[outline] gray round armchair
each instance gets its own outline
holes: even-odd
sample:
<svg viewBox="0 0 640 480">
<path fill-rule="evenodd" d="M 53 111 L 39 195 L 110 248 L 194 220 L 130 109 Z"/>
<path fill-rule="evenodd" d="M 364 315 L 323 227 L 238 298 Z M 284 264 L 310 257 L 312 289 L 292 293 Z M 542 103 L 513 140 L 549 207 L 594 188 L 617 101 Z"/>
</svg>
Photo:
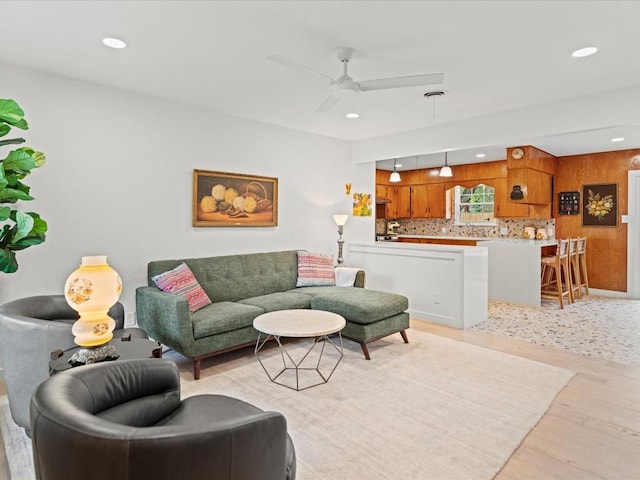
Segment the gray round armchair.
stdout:
<svg viewBox="0 0 640 480">
<path fill-rule="evenodd" d="M 36 478 L 46 480 L 110 480 L 127 478 L 140 480 L 213 479 L 256 480 L 294 480 L 296 471 L 295 451 L 287 430 L 286 420 L 281 413 L 264 411 L 243 401 L 222 395 L 196 395 L 180 400 L 180 379 L 177 366 L 171 361 L 159 359 L 145 359 L 99 363 L 75 368 L 53 376 L 39 385 L 31 400 L 32 439 Z"/>
<path fill-rule="evenodd" d="M 65 350 L 75 347 L 74 337 L 71 331 L 72 325 L 78 318 L 77 312 L 70 307 L 62 294 L 26 297 L 8 302 L 0 307 L 0 351 L 2 355 L 6 388 L 11 414 L 15 423 L 24 428 L 30 436 L 29 402 L 37 385 L 49 377 L 49 364 L 51 352 L 58 349 Z M 116 323 L 114 338 L 119 338 L 122 334 L 129 333 L 136 338 L 149 338 L 143 330 L 136 328 L 124 329 L 124 309 L 122 304 L 118 302 L 110 309 L 109 314 Z"/>
</svg>

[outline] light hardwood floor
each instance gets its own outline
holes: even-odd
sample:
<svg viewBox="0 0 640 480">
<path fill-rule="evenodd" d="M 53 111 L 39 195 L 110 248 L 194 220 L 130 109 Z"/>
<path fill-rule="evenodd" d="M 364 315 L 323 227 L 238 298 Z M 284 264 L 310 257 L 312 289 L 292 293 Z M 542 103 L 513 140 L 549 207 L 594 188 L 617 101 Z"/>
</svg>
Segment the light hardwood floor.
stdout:
<svg viewBox="0 0 640 480">
<path fill-rule="evenodd" d="M 575 376 L 559 394 L 546 414 L 525 439 L 495 480 L 640 480 L 640 368 L 582 356 L 559 350 L 492 335 L 466 330 L 461 330 L 421 321 L 412 320 L 411 326 L 415 329 L 576 371 Z M 0 479 L 5 478 L 7 467 L 3 449 L 0 447 Z"/>
<path fill-rule="evenodd" d="M 427 322 L 412 320 L 411 325 L 415 329 L 576 371 L 575 376 L 559 394 L 546 414 L 525 439 L 495 480 L 604 480 L 640 480 L 640 368 L 574 354 L 553 348 L 540 346 L 506 338 L 467 330 L 460 330 Z"/>
</svg>

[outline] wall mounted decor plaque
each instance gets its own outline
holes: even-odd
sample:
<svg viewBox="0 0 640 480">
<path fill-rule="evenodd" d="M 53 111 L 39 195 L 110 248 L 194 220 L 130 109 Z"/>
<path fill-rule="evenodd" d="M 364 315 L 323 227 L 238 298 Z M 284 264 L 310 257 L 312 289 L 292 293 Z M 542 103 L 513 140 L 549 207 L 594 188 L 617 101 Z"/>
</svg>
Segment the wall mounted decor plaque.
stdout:
<svg viewBox="0 0 640 480">
<path fill-rule="evenodd" d="M 583 226 L 613 227 L 617 226 L 617 184 L 599 184 L 595 185 L 582 185 L 583 204 L 582 221 Z"/>
<path fill-rule="evenodd" d="M 574 192 L 559 192 L 558 213 L 561 215 L 578 215 L 580 211 L 580 193 L 576 191 Z"/>
<path fill-rule="evenodd" d="M 278 179 L 273 177 L 266 177 L 250 175 L 201 170 L 193 169 L 193 178 L 192 224 L 196 227 L 233 227 L 252 226 L 256 227 L 277 226 Z"/>
</svg>

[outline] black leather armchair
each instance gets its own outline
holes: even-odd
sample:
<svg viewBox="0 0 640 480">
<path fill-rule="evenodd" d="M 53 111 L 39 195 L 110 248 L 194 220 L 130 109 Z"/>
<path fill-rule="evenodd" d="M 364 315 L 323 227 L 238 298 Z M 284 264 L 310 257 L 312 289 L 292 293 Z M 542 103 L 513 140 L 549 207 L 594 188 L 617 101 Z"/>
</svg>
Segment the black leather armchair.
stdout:
<svg viewBox="0 0 640 480">
<path fill-rule="evenodd" d="M 26 430 L 27 435 L 30 435 L 29 403 L 36 386 L 49 377 L 49 364 L 51 352 L 58 349 L 64 350 L 75 347 L 74 337 L 71 331 L 72 325 L 78 318 L 77 312 L 70 307 L 62 294 L 26 297 L 8 302 L 0 307 L 0 350 L 2 354 L 5 382 L 11 414 L 15 423 Z M 131 333 L 134 338 L 149 338 L 143 330 L 136 328 L 124 329 L 124 309 L 122 304 L 118 302 L 110 309 L 109 314 L 116 323 L 114 339 L 125 333 Z"/>
<path fill-rule="evenodd" d="M 189 479 L 280 480 L 295 478 L 295 453 L 283 415 L 276 412 L 266 412 L 241 400 L 219 395 L 197 395 L 181 400 L 179 371 L 172 361 L 158 359 L 145 359 L 101 363 L 75 368 L 54 376 L 39 385 L 31 401 L 32 439 L 36 478 L 50 480 L 112 480 L 116 479 L 159 480 Z"/>
</svg>

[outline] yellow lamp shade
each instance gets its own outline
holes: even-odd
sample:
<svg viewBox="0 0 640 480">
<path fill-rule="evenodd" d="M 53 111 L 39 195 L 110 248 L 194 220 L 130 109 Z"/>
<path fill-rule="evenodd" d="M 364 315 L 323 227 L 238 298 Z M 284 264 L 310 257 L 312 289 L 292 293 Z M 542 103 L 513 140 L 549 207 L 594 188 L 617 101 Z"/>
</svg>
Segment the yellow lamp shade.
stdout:
<svg viewBox="0 0 640 480">
<path fill-rule="evenodd" d="M 65 285 L 65 297 L 69 305 L 79 313 L 80 317 L 74 324 L 72 328 L 75 343 L 80 346 L 89 347 L 103 345 L 112 339 L 115 322 L 108 314 L 108 310 L 118 301 L 122 291 L 122 283 L 119 274 L 106 263 L 107 256 L 87 256 L 82 258 L 82 263 L 67 279 Z"/>
</svg>

